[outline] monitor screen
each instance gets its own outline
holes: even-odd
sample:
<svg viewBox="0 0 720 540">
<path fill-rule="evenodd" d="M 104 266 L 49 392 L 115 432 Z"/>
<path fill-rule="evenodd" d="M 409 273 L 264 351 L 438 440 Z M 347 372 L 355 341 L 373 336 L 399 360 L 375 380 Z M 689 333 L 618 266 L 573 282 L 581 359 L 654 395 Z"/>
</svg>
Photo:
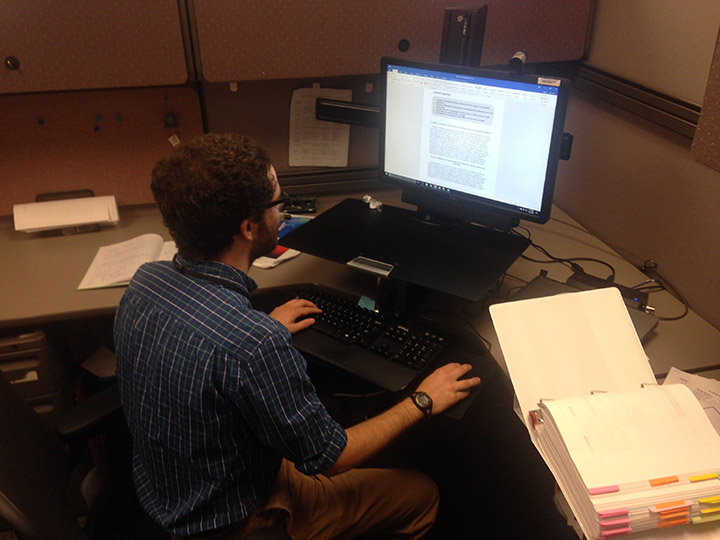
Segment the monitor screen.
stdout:
<svg viewBox="0 0 720 540">
<path fill-rule="evenodd" d="M 560 151 L 569 82 L 564 79 L 534 75 L 498 72 L 452 65 L 432 64 L 385 58 L 382 62 L 381 79 L 384 83 L 385 95 L 382 109 L 379 148 L 380 178 L 400 183 L 403 187 L 403 200 L 416 205 L 423 211 L 454 216 L 465 221 L 484 222 L 484 216 L 508 218 L 516 223 L 520 219 L 543 223 L 548 220 L 551 209 L 557 165 Z"/>
</svg>

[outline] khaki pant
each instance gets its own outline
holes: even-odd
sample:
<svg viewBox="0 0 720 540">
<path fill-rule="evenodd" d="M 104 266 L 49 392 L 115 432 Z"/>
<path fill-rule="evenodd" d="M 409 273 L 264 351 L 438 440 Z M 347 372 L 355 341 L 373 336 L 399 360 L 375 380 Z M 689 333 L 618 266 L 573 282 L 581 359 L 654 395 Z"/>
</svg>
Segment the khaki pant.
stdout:
<svg viewBox="0 0 720 540">
<path fill-rule="evenodd" d="M 294 540 L 350 539 L 362 535 L 375 535 L 387 538 L 419 539 L 432 528 L 438 509 L 439 500 L 437 487 L 431 479 L 419 472 L 399 469 L 355 469 L 333 477 L 304 475 L 296 470 L 291 462 L 284 460 L 276 481 L 268 496 L 259 502 L 253 513 L 241 522 L 212 535 L 202 536 L 214 540 L 236 540 L 269 525 L 281 525 Z"/>
</svg>

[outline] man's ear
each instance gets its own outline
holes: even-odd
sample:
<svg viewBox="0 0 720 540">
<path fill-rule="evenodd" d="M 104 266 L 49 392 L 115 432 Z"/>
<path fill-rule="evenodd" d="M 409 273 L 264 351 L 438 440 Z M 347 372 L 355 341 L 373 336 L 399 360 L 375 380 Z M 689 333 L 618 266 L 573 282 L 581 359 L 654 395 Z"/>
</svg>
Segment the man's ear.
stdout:
<svg viewBox="0 0 720 540">
<path fill-rule="evenodd" d="M 256 234 L 257 227 L 257 223 L 251 219 L 247 218 L 241 222 L 239 234 L 244 240 L 251 242 Z"/>
</svg>

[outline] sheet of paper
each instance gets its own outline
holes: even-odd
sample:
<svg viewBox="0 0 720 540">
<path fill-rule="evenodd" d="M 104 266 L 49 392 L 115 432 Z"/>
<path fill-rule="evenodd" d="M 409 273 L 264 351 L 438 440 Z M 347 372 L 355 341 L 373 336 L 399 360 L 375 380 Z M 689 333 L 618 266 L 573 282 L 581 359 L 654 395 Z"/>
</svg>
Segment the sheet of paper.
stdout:
<svg viewBox="0 0 720 540">
<path fill-rule="evenodd" d="M 720 381 L 693 374 L 687 373 L 676 368 L 672 367 L 662 385 L 669 384 L 682 384 L 688 387 L 692 392 L 700 403 L 714 428 L 719 435 L 720 433 Z"/>
<path fill-rule="evenodd" d="M 263 256 L 259 257 L 252 262 L 253 266 L 264 269 L 268 269 L 273 268 L 283 262 L 293 258 L 299 255 L 300 253 L 298 250 L 288 249 L 277 257 L 271 257 Z"/>
<path fill-rule="evenodd" d="M 594 391 L 631 390 L 656 381 L 619 291 L 615 287 L 497 304 L 490 307 L 491 316 L 525 422 L 529 426 L 528 412 L 537 408 L 538 402 L 543 399 L 556 399 L 589 394 Z"/>
<path fill-rule="evenodd" d="M 599 488 L 604 486 L 628 484 L 657 478 L 715 470 L 720 462 L 720 437 L 709 427 L 707 418 L 690 390 L 685 386 L 684 385 L 651 386 L 628 392 L 611 392 L 543 402 L 543 406 L 552 412 L 553 419 L 563 437 L 563 441 L 587 488 Z"/>
<path fill-rule="evenodd" d="M 91 224 L 114 224 L 118 222 L 119 216 L 115 196 L 101 196 L 32 203 L 18 204 L 13 206 L 14 225 L 16 231 L 35 232 Z"/>
<path fill-rule="evenodd" d="M 347 101 L 352 101 L 352 90 L 326 89 L 316 85 L 311 88 L 302 88 L 294 91 L 291 102 L 290 121 L 289 166 L 307 166 L 346 167 L 348 163 L 349 139 L 350 125 L 331 122 L 320 121 L 315 118 L 315 103 L 317 97 Z"/>
</svg>

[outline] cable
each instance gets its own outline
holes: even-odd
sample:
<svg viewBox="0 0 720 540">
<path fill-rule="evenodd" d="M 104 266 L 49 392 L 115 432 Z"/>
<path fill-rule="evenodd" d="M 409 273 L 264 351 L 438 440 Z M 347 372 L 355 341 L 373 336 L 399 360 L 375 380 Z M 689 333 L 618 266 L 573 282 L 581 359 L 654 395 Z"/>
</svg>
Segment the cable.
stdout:
<svg viewBox="0 0 720 540">
<path fill-rule="evenodd" d="M 520 258 L 533 262 L 543 264 L 551 264 L 555 263 L 564 264 L 574 271 L 587 274 L 583 267 L 576 263 L 579 261 L 586 262 L 592 262 L 604 265 L 609 269 L 611 273 L 606 279 L 614 283 L 615 275 L 615 268 L 609 263 L 600 259 L 587 257 L 582 257 L 560 258 L 550 254 L 548 250 L 533 241 L 531 232 L 527 227 L 520 226 L 515 228 L 523 229 L 527 232 L 527 236 L 521 234 L 513 229 L 513 233 L 530 241 L 530 245 L 537 250 L 550 259 L 546 261 L 532 258 L 522 254 Z"/>
<path fill-rule="evenodd" d="M 544 264 L 550 264 L 555 263 L 564 264 L 574 271 L 588 274 L 582 266 L 576 263 L 579 262 L 592 262 L 604 265 L 610 270 L 610 275 L 605 279 L 613 283 L 615 279 L 615 268 L 609 263 L 600 259 L 588 257 L 578 257 L 562 258 L 556 257 L 551 254 L 543 247 L 531 242 L 531 246 L 547 256 L 550 260 L 545 261 L 545 260 L 534 259 L 525 255 L 521 255 L 522 258 L 529 261 Z"/>
<path fill-rule="evenodd" d="M 588 273 L 576 262 L 592 262 L 601 264 L 610 269 L 611 273 L 606 280 L 614 282 L 616 273 L 614 267 L 605 261 L 595 258 L 581 257 L 563 258 L 555 257 L 544 248 L 532 241 L 532 232 L 527 227 L 519 226 L 511 231 L 517 235 L 530 241 L 530 245 L 550 259 L 546 261 L 532 258 L 525 255 L 520 256 L 525 260 L 542 264 L 564 264 L 576 272 Z M 661 321 L 674 321 L 684 318 L 688 313 L 690 308 L 688 303 L 678 289 L 657 272 L 657 264 L 651 260 L 646 260 L 640 269 L 643 273 L 653 272 L 657 274 L 659 279 L 652 278 L 633 287 L 634 290 L 651 293 L 665 290 L 669 292 L 681 301 L 684 307 L 683 312 L 679 315 L 671 317 L 657 317 Z M 564 221 L 556 220 L 560 223 L 587 232 L 582 229 Z M 526 230 L 527 235 L 520 234 L 516 229 Z"/>
<path fill-rule="evenodd" d="M 654 288 L 653 292 L 664 290 L 668 291 L 671 295 L 675 296 L 683 305 L 684 309 L 680 315 L 669 317 L 662 317 L 658 316 L 658 320 L 663 321 L 675 321 L 684 318 L 689 312 L 690 308 L 689 304 L 680 291 L 662 275 L 657 270 L 657 262 L 650 260 L 646 260 L 640 268 L 641 271 L 646 274 L 650 273 L 657 274 L 657 278 L 651 278 L 635 287 L 638 290 L 643 290 L 640 288 L 650 286 Z"/>
<path fill-rule="evenodd" d="M 587 257 L 582 257 L 560 258 L 550 254 L 548 250 L 533 241 L 531 230 L 523 226 L 519 226 L 515 229 L 522 229 L 527 232 L 527 236 L 521 234 L 517 231 L 513 229 L 513 233 L 530 241 L 531 246 L 549 258 L 551 260 L 545 261 L 532 258 L 521 254 L 521 258 L 535 263 L 546 264 L 559 263 L 564 264 L 575 272 L 580 272 L 588 274 L 583 267 L 576 263 L 579 261 L 586 262 L 594 262 L 605 266 L 609 269 L 611 273 L 606 279 L 614 283 L 616 271 L 614 267 L 609 263 L 600 259 Z M 571 225 L 561 221 L 561 223 L 571 226 Z"/>
</svg>

